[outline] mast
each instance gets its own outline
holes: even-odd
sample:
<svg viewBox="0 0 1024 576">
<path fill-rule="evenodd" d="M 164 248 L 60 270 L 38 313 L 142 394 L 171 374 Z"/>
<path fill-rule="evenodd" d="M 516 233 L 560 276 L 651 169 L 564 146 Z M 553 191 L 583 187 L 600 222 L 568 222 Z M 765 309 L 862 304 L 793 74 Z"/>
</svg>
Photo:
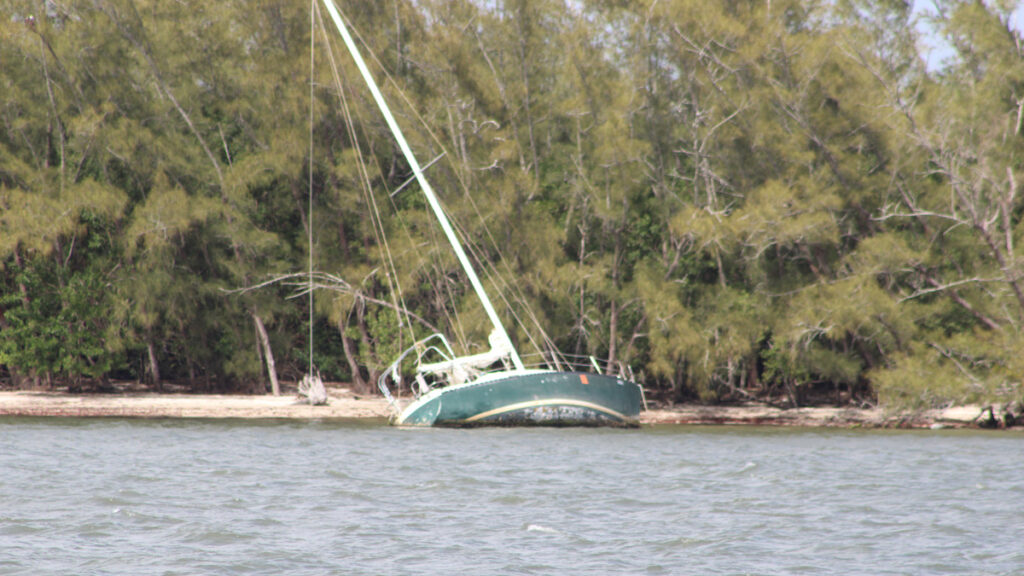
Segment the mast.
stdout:
<svg viewBox="0 0 1024 576">
<path fill-rule="evenodd" d="M 510 357 L 517 370 L 524 370 L 524 366 L 502 323 L 458 239 L 431 186 L 425 177 L 418 162 L 412 152 L 370 72 L 361 56 L 353 39 L 347 30 L 333 0 L 322 0 L 336 26 L 395 138 L 399 145 L 433 211 L 485 310 L 494 328 L 510 347 Z"/>
</svg>

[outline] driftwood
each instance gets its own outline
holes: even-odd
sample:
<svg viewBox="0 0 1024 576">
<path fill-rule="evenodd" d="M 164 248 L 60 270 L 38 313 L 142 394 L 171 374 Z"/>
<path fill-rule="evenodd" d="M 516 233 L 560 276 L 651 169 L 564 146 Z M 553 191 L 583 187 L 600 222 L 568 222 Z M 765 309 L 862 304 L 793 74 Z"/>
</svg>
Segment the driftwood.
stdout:
<svg viewBox="0 0 1024 576">
<path fill-rule="evenodd" d="M 313 375 L 308 374 L 303 377 L 298 386 L 298 391 L 300 395 L 304 396 L 306 401 L 311 405 L 317 406 L 322 405 L 326 405 L 328 401 L 327 393 L 319 374 Z"/>
</svg>

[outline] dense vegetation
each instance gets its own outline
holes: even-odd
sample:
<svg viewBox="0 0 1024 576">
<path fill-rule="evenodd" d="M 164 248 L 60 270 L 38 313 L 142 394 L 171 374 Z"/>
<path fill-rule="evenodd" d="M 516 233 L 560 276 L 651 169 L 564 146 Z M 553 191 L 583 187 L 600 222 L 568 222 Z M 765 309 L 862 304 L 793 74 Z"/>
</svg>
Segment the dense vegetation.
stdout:
<svg viewBox="0 0 1024 576">
<path fill-rule="evenodd" d="M 643 0 L 565 1 L 382 0 L 341 4 L 372 53 L 374 70 L 422 162 L 445 156 L 427 171 L 496 291 L 520 347 L 592 355 L 632 367 L 648 388 L 669 398 L 875 401 L 902 406 L 1021 399 L 1024 368 L 1024 263 L 1015 257 L 1024 229 L 1024 38 L 1008 24 L 1014 1 L 941 1 L 926 22 L 902 0 Z M 414 185 L 399 189 L 411 174 L 335 34 L 311 27 L 309 2 L 104 0 L 55 2 L 2 0 L 0 35 L 0 375 L 10 386 L 95 385 L 114 379 L 180 383 L 197 390 L 265 389 L 268 370 L 292 379 L 306 371 L 311 318 L 315 363 L 325 377 L 367 386 L 398 349 L 437 326 L 470 351 L 486 343 L 487 323 Z M 285 283 L 236 292 L 306 267 L 310 231 L 316 270 L 334 276 L 333 290 L 317 290 L 313 309 Z M 950 47 L 945 61 L 926 66 L 921 42 L 941 39 Z"/>
</svg>

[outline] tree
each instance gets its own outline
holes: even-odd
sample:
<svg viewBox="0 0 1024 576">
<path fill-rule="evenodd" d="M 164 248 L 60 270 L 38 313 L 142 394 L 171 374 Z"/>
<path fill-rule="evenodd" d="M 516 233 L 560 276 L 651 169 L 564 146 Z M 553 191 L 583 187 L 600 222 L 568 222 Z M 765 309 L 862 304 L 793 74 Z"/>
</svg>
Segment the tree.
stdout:
<svg viewBox="0 0 1024 576">
<path fill-rule="evenodd" d="M 894 113 L 890 118 L 899 147 L 911 151 L 892 170 L 893 187 L 881 218 L 892 231 L 924 236 L 927 242 L 909 240 L 911 259 L 904 262 L 900 285 L 904 306 L 931 310 L 924 330 L 913 348 L 891 362 L 892 373 L 878 372 L 880 396 L 916 405 L 1020 396 L 1019 378 L 1012 372 L 1017 364 L 1015 348 L 1021 340 L 1019 325 L 1024 306 L 1016 248 L 1020 208 L 1018 170 L 1022 153 L 1021 111 L 1024 100 L 1024 55 L 1020 33 L 1010 28 L 1008 8 L 977 3 L 951 2 L 940 4 L 940 16 L 934 23 L 956 50 L 956 57 L 932 78 L 907 78 L 885 61 L 861 59 L 872 72 Z M 939 392 L 931 384 L 939 371 L 946 380 L 960 383 Z M 935 299 L 943 295 L 950 304 L 942 307 Z"/>
</svg>

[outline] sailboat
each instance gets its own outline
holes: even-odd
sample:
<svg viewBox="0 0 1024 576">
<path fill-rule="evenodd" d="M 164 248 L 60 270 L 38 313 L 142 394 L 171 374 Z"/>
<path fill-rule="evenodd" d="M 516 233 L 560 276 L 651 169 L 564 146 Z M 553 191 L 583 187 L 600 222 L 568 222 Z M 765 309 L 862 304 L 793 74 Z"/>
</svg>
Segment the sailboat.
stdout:
<svg viewBox="0 0 1024 576">
<path fill-rule="evenodd" d="M 435 334 L 417 342 L 402 353 L 381 375 L 377 385 L 395 409 L 394 424 L 405 426 L 545 425 L 550 426 L 636 426 L 645 401 L 641 387 L 622 374 L 531 368 L 525 366 L 438 200 L 364 61 L 333 0 L 322 0 L 409 165 L 429 205 L 467 276 L 493 327 L 489 337 L 490 351 L 474 355 L 457 357 L 443 334 Z M 402 387 L 405 360 L 414 360 L 415 367 L 411 385 L 415 399 L 403 408 L 390 390 L 392 386 Z"/>
</svg>

